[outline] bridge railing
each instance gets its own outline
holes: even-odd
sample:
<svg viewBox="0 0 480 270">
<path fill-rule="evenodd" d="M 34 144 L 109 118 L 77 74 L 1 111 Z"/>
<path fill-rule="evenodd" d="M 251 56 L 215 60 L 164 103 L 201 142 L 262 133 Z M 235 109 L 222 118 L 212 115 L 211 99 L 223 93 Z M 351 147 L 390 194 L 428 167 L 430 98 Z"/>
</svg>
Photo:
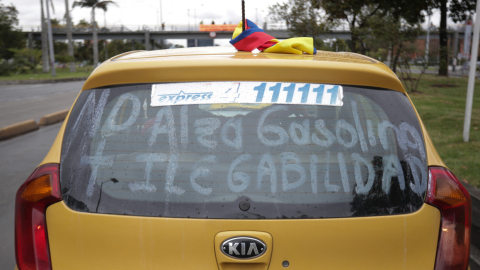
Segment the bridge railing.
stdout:
<svg viewBox="0 0 480 270">
<path fill-rule="evenodd" d="M 196 32 L 200 30 L 200 25 L 176 24 L 167 24 L 163 26 L 157 25 L 115 25 L 99 26 L 98 31 L 101 32 L 143 32 L 148 31 L 152 32 L 163 31 L 168 31 L 172 32 L 179 31 L 185 32 L 186 31 Z M 267 22 L 258 26 L 266 30 L 288 30 L 286 23 L 275 23 Z M 16 29 L 25 32 L 40 32 L 42 28 L 38 25 L 25 25 L 16 27 Z M 350 26 L 344 22 L 338 24 L 330 29 L 332 32 L 350 32 Z M 91 26 L 77 26 L 73 27 L 73 32 L 91 32 Z M 63 24 L 62 26 L 52 26 L 52 33 L 66 33 L 66 28 Z M 455 26 L 448 26 L 448 30 L 452 32 L 455 31 L 464 32 L 464 26 L 453 25 Z M 432 26 L 431 32 L 436 32 L 439 30 Z M 424 28 L 425 32 L 428 29 Z"/>
<path fill-rule="evenodd" d="M 161 25 L 116 25 L 98 26 L 98 32 L 144 32 L 148 30 L 152 32 L 163 31 L 190 31 L 195 32 L 200 30 L 200 25 L 176 24 L 167 24 L 162 27 Z M 258 25 L 265 30 L 288 30 L 287 24 L 283 23 L 271 23 L 267 22 L 262 25 Z M 41 31 L 41 27 L 38 25 L 24 25 L 17 27 L 17 31 L 18 30 L 25 32 L 37 32 Z M 91 32 L 91 26 L 77 26 L 73 27 L 73 32 Z M 66 33 L 66 27 L 62 25 L 63 26 L 52 26 L 52 33 Z M 340 24 L 331 30 L 333 31 L 348 31 L 349 29 L 348 24 Z"/>
</svg>

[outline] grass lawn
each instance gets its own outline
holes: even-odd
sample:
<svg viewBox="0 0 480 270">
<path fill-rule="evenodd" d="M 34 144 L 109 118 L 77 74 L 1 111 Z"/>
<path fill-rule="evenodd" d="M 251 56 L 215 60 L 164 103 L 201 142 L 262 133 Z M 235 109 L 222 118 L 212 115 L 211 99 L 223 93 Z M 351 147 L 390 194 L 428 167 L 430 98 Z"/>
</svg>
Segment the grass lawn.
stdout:
<svg viewBox="0 0 480 270">
<path fill-rule="evenodd" d="M 69 70 L 69 68 L 56 68 L 57 76 L 52 78 L 51 73 L 43 73 L 40 68 L 36 73 L 19 74 L 17 75 L 13 74 L 8 76 L 0 76 L 0 80 L 37 80 L 58 79 L 71 78 L 88 77 L 93 70 L 93 67 L 77 67 L 76 72 L 72 73 Z"/>
<path fill-rule="evenodd" d="M 447 84 L 447 78 L 431 75 L 424 75 L 421 80 L 418 89 L 422 93 L 409 93 L 418 111 L 439 154 L 451 171 L 461 180 L 465 180 L 469 183 L 480 188 L 480 81 L 476 80 L 473 105 L 470 135 L 470 143 L 463 142 L 463 131 L 467 86 L 468 78 L 448 78 L 448 84 L 457 86 L 449 87 L 439 87 L 435 85 Z"/>
</svg>

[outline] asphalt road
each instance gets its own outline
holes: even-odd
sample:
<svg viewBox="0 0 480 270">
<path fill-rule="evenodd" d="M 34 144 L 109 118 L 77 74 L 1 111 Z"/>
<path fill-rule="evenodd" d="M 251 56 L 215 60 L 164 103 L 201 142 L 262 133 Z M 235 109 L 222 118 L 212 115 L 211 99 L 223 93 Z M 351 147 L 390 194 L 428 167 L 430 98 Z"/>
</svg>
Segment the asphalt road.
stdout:
<svg viewBox="0 0 480 270">
<path fill-rule="evenodd" d="M 17 137 L 6 141 L 0 142 L 0 269 L 13 270 L 15 265 L 14 240 L 14 201 L 17 189 L 26 180 L 36 167 L 43 159 L 52 145 L 62 123 L 59 123 L 54 125 L 48 126 L 22 136 Z"/>
<path fill-rule="evenodd" d="M 28 177 L 43 159 L 50 148 L 62 123 L 59 123 L 19 137 L 0 142 L 0 265 L 0 269 L 13 269 L 15 265 L 14 244 L 14 200 L 17 189 Z M 70 108 L 79 92 L 84 81 L 46 84 L 14 85 L 0 85 L 0 128 L 30 119 L 38 120 L 45 115 Z"/>
<path fill-rule="evenodd" d="M 70 108 L 83 85 L 84 81 L 62 83 L 19 85 L 0 85 L 0 128 L 20 122 L 32 119 L 37 121 L 44 115 L 52 113 Z"/>
</svg>

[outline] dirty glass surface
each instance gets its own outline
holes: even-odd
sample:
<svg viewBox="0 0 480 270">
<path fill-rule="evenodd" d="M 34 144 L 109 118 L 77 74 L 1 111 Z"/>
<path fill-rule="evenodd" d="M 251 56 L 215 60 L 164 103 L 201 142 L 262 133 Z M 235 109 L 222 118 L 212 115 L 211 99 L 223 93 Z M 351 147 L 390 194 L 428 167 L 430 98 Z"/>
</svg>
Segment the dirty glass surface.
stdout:
<svg viewBox="0 0 480 270">
<path fill-rule="evenodd" d="M 165 217 L 249 219 L 287 219 L 390 215 L 414 212 L 422 206 L 427 183 L 427 163 L 424 142 L 418 120 L 407 97 L 396 91 L 343 86 L 343 106 L 262 103 L 257 104 L 228 103 L 151 106 L 152 83 L 83 91 L 79 97 L 69 119 L 63 140 L 61 166 L 61 188 L 64 201 L 71 209 L 84 212 Z"/>
</svg>

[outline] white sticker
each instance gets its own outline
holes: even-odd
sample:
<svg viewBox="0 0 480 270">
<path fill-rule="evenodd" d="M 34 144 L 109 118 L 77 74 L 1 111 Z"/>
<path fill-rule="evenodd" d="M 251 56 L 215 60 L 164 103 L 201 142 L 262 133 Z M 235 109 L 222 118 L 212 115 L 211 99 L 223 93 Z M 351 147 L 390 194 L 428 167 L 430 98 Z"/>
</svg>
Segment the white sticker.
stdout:
<svg viewBox="0 0 480 270">
<path fill-rule="evenodd" d="M 240 103 L 248 104 L 253 103 L 292 104 L 320 105 L 329 106 L 343 106 L 343 86 L 335 85 L 300 83 L 255 82 L 195 82 L 193 83 L 172 83 L 156 84 L 152 85 L 151 103 L 151 107 L 160 106 L 194 104 Z"/>
</svg>

